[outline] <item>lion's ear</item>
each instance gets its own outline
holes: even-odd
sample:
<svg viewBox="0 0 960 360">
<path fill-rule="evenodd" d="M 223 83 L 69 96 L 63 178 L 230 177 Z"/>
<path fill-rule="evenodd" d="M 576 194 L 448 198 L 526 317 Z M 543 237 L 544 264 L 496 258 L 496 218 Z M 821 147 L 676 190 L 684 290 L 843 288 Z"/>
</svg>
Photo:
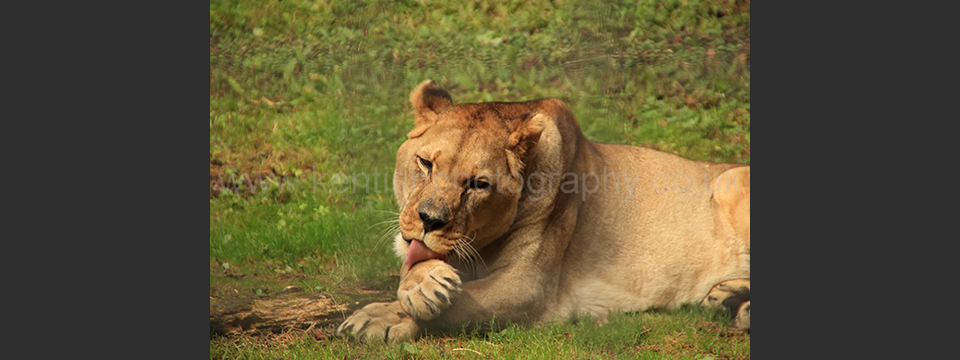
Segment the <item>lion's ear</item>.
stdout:
<svg viewBox="0 0 960 360">
<path fill-rule="evenodd" d="M 507 154 L 508 162 L 512 175 L 519 177 L 524 165 L 523 160 L 527 154 L 537 143 L 546 125 L 546 116 L 536 113 L 526 115 L 513 126 L 513 131 L 507 141 Z"/>
<path fill-rule="evenodd" d="M 416 118 L 415 122 L 416 128 L 433 123 L 437 119 L 437 114 L 445 108 L 453 104 L 450 94 L 437 83 L 432 80 L 425 80 L 416 87 L 412 92 L 410 96 L 410 100 L 413 106 L 414 112 Z"/>
</svg>

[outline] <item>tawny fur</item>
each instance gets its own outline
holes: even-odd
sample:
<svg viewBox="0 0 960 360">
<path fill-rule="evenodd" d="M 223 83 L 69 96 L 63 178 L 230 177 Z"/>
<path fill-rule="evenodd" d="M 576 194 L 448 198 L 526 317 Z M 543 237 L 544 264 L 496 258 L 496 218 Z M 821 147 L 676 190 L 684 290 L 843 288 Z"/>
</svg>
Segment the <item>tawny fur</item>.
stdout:
<svg viewBox="0 0 960 360">
<path fill-rule="evenodd" d="M 409 239 L 420 239 L 432 250 L 449 256 L 448 265 L 431 261 L 415 265 L 401 281 L 431 281 L 426 273 L 447 265 L 458 273 L 463 287 L 402 283 L 401 288 L 420 286 L 438 291 L 452 302 L 434 310 L 426 299 L 402 305 L 408 313 L 440 312 L 415 318 L 420 329 L 451 328 L 493 320 L 536 324 L 586 314 L 602 320 L 609 312 L 645 310 L 653 307 L 670 308 L 689 303 L 709 304 L 706 297 L 716 285 L 730 279 L 744 279 L 749 292 L 750 262 L 750 166 L 694 161 L 642 147 L 594 143 L 585 138 L 570 109 L 560 99 L 454 105 L 448 93 L 428 79 L 410 94 L 416 120 L 406 142 L 399 148 L 393 186 L 400 209 L 400 232 L 395 239 L 395 248 L 401 259 L 406 255 Z M 449 224 L 425 234 L 421 213 L 432 216 L 449 216 Z M 390 319 L 372 317 L 362 309 L 341 326 L 342 330 L 362 318 L 387 324 L 369 329 L 389 328 Z M 404 341 L 417 332 L 381 333 L 387 341 Z M 492 185 L 485 191 L 468 187 L 477 178 Z M 749 302 L 746 308 L 733 310 L 748 317 L 736 321 L 749 327 Z M 465 247 L 476 250 L 479 259 L 462 260 Z M 377 334 L 362 334 L 365 338 L 377 339 Z"/>
</svg>

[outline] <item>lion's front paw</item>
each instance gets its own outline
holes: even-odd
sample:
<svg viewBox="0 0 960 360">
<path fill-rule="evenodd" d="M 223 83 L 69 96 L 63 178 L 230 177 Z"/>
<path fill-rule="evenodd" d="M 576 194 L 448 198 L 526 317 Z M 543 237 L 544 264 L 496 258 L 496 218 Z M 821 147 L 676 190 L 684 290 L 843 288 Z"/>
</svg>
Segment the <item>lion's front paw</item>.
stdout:
<svg viewBox="0 0 960 360">
<path fill-rule="evenodd" d="M 438 260 L 429 260 L 418 263 L 403 276 L 398 291 L 398 298 L 403 310 L 420 320 L 429 320 L 435 318 L 444 309 L 450 306 L 454 298 L 461 290 L 461 280 L 455 269 L 445 262 Z"/>
<path fill-rule="evenodd" d="M 414 339 L 420 333 L 420 327 L 413 318 L 403 311 L 398 301 L 388 303 L 372 303 L 358 310 L 344 321 L 337 329 L 337 336 L 344 336 L 351 335 L 364 342 L 370 343 L 375 342 L 384 342 L 392 344 Z"/>
</svg>

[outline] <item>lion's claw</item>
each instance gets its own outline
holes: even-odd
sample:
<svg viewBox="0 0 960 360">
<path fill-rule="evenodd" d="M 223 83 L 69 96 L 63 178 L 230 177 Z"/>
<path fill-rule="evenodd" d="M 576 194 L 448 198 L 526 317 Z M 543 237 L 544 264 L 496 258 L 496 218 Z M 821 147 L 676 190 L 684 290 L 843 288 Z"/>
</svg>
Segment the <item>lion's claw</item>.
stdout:
<svg viewBox="0 0 960 360">
<path fill-rule="evenodd" d="M 372 303 L 358 310 L 344 321 L 337 329 L 337 336 L 346 336 L 351 335 L 360 340 L 367 343 L 382 342 L 393 344 L 414 339 L 420 333 L 420 328 L 414 319 L 403 311 L 398 302 L 394 301 L 390 303 Z"/>
</svg>

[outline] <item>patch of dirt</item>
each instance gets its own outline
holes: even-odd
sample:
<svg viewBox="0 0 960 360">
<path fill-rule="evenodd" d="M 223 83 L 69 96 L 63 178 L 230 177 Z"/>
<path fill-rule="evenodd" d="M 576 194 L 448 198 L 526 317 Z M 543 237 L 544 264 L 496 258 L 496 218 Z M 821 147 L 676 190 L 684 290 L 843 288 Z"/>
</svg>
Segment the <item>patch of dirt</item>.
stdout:
<svg viewBox="0 0 960 360">
<path fill-rule="evenodd" d="M 295 330 L 305 330 L 316 338 L 324 338 L 332 335 L 331 330 L 340 324 L 347 316 L 363 306 L 376 301 L 388 301 L 396 295 L 391 292 L 367 290 L 356 290 L 350 293 L 324 294 L 302 291 L 282 293 L 275 296 L 256 298 L 210 298 L 210 330 L 211 338 L 215 336 L 229 336 L 254 335 L 263 336 L 281 334 Z"/>
<path fill-rule="evenodd" d="M 211 333 L 220 335 L 262 332 L 266 331 L 271 333 L 288 329 L 303 328 L 341 318 L 339 312 L 344 312 L 349 308 L 344 304 L 337 304 L 331 298 L 321 295 L 302 294 L 294 296 L 283 296 L 266 299 L 227 299 L 223 300 L 211 299 L 210 307 Z"/>
</svg>

